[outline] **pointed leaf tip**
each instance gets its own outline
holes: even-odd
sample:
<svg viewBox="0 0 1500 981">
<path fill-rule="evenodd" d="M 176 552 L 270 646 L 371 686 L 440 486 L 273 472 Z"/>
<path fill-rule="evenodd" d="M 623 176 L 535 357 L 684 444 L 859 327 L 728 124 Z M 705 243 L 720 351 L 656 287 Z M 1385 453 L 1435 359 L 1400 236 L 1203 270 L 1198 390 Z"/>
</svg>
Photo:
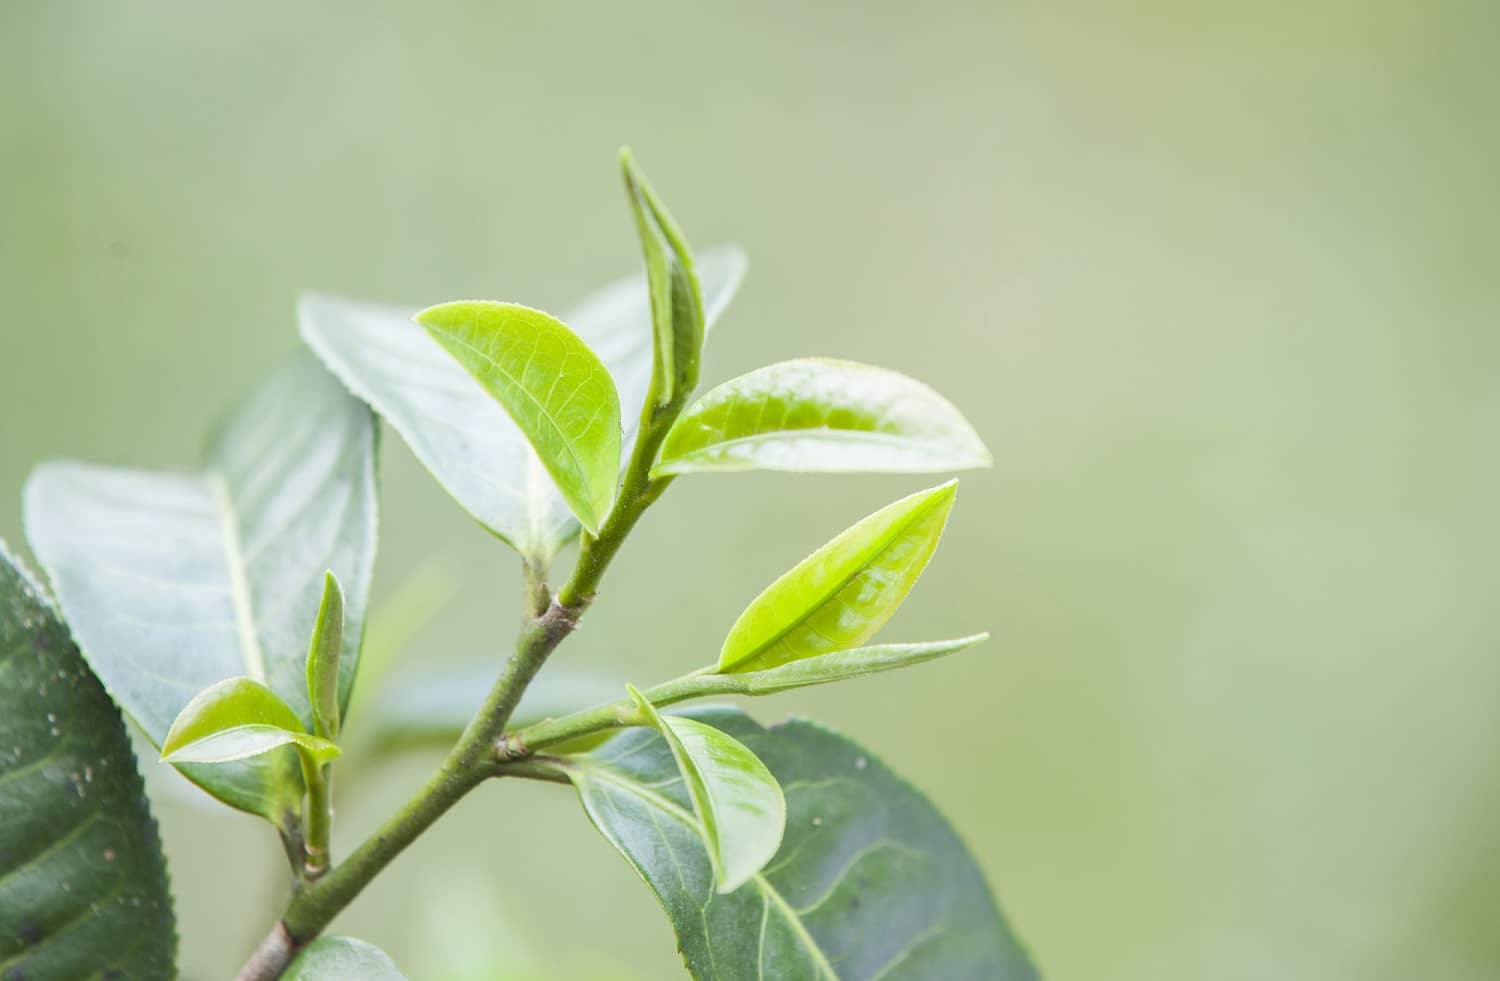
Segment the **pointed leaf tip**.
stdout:
<svg viewBox="0 0 1500 981">
<path fill-rule="evenodd" d="M 956 493 L 956 479 L 896 501 L 845 530 L 770 585 L 744 611 L 726 636 L 717 669 L 721 674 L 757 671 L 823 654 L 858 647 L 875 635 L 895 612 L 925 568 L 938 544 Z"/>
</svg>

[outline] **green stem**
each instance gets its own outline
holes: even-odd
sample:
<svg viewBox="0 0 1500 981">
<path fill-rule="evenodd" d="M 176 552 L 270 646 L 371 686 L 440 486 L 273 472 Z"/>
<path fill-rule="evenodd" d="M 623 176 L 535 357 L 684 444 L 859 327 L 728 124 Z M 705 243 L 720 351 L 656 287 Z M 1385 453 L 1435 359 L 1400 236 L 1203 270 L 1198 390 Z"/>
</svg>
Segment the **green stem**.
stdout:
<svg viewBox="0 0 1500 981">
<path fill-rule="evenodd" d="M 646 509 L 659 498 L 672 478 L 652 479 L 649 471 L 663 439 L 682 408 L 680 403 L 658 409 L 648 408 L 615 505 L 596 538 L 585 534 L 573 573 L 555 598 L 547 600 L 543 572 L 527 566 L 525 589 L 532 610 L 542 609 L 526 622 L 516 648 L 486 700 L 438 769 L 417 794 L 345 860 L 295 894 L 280 921 L 243 969 L 237 981 L 270 981 L 280 976 L 297 949 L 314 939 L 388 864 L 449 809 L 484 780 L 501 772 L 497 747 L 519 699 L 551 653 L 574 628 L 592 600 L 605 571 Z"/>
<path fill-rule="evenodd" d="M 524 756 L 580 737 L 609 729 L 641 725 L 644 721 L 633 700 L 624 699 L 537 723 L 514 732 L 507 737 L 509 743 L 520 748 Z M 704 669 L 660 684 L 645 690 L 642 694 L 653 706 L 659 707 L 708 695 L 751 694 L 744 680 L 737 676 L 713 674 Z"/>
<path fill-rule="evenodd" d="M 305 782 L 307 786 L 306 834 L 303 846 L 304 853 L 302 874 L 306 882 L 316 882 L 327 870 L 329 865 L 332 817 L 331 790 L 331 767 L 321 766 L 303 755 L 302 763 Z"/>
</svg>

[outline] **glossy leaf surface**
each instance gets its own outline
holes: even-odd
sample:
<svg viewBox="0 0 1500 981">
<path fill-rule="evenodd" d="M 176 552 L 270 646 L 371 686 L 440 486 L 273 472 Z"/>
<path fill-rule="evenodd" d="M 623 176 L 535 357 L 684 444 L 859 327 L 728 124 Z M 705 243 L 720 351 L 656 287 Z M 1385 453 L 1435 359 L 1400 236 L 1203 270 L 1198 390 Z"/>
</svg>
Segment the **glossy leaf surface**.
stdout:
<svg viewBox="0 0 1500 981">
<path fill-rule="evenodd" d="M 343 382 L 384 417 L 453 498 L 478 521 L 521 552 L 545 563 L 579 530 L 577 522 L 510 416 L 459 363 L 412 321 L 417 309 L 357 301 L 310 293 L 300 301 L 299 316 L 303 338 Z M 610 370 L 619 394 L 625 438 L 622 450 L 628 452 L 652 372 L 652 323 L 646 284 L 636 275 L 613 282 L 565 312 L 562 318 Z M 743 254 L 736 246 L 720 246 L 700 254 L 697 265 L 706 301 L 705 325 L 710 328 L 736 291 L 746 268 Z"/>
<path fill-rule="evenodd" d="M 655 388 L 658 406 L 685 399 L 697 385 L 705 333 L 702 296 L 691 251 L 679 228 L 627 150 L 622 150 L 620 161 L 626 189 L 642 246 L 655 335 Z"/>
<path fill-rule="evenodd" d="M 263 754 L 289 745 L 305 755 L 316 765 L 324 764 L 339 756 L 339 748 L 330 741 L 307 733 L 293 711 L 269 688 L 249 678 L 234 678 L 215 684 L 191 700 L 174 723 L 162 745 L 163 761 L 211 764 L 227 763 Z"/>
<path fill-rule="evenodd" d="M 339 668 L 339 698 L 346 707 L 355 674 L 375 547 L 375 436 L 371 412 L 306 354 L 276 370 L 244 403 L 212 441 L 205 470 L 194 475 L 67 463 L 44 464 L 30 478 L 25 491 L 25 528 L 85 655 L 111 694 L 159 747 L 180 710 L 196 693 L 225 678 L 245 676 L 264 682 L 290 706 L 308 729 L 314 725 L 306 687 L 305 657 L 326 569 L 335 572 L 345 589 L 345 624 Z M 275 820 L 300 808 L 300 775 L 280 757 L 261 757 L 237 766 L 183 768 L 190 777 L 224 801 Z"/>
<path fill-rule="evenodd" d="M 719 672 L 755 671 L 822 654 L 858 647 L 878 632 L 896 610 L 922 572 L 935 549 L 953 503 L 957 483 L 950 482 L 895 502 L 850 527 L 769 586 L 740 616 L 725 641 L 718 664 Z"/>
<path fill-rule="evenodd" d="M 589 754 L 572 758 L 566 768 L 592 821 L 636 869 L 657 896 L 670 919 L 690 972 L 701 981 L 784 978 L 854 981 L 1031 981 L 1037 974 L 1004 923 L 978 867 L 949 825 L 925 798 L 857 744 L 812 722 L 796 719 L 765 729 L 737 709 L 698 709 L 691 716 L 737 739 L 765 763 L 785 791 L 788 813 L 785 839 L 772 863 L 727 896 L 714 893 L 712 867 L 695 825 L 691 802 L 665 740 L 648 729 L 626 729 Z"/>
<path fill-rule="evenodd" d="M 712 866 L 716 893 L 733 892 L 764 867 L 776 853 L 782 839 L 786 817 L 786 805 L 782 790 L 763 763 L 745 746 L 724 733 L 692 718 L 662 715 L 632 686 L 629 692 L 651 727 L 663 737 L 671 752 L 692 805 L 692 811 Z"/>
<path fill-rule="evenodd" d="M 579 337 L 562 322 L 540 311 L 514 304 L 466 300 L 432 307 L 419 313 L 415 319 L 500 403 L 518 426 L 577 520 L 590 532 L 597 532 L 613 503 L 618 480 L 622 437 L 618 394 L 606 367 Z"/>
<path fill-rule="evenodd" d="M 690 406 L 670 431 L 653 472 L 660 474 L 761 469 L 812 472 L 938 472 L 989 466 L 992 458 L 973 429 L 950 402 L 924 384 L 894 371 L 851 362 L 811 358 L 773 364 L 719 385 Z"/>
<path fill-rule="evenodd" d="M 341 654 L 344 613 L 344 603 L 342 589 L 335 575 L 330 572 L 325 575 L 323 596 L 313 628 L 307 658 L 307 690 L 315 725 L 314 734 L 327 739 L 337 740 L 341 721 L 338 678 L 338 665 Z"/>
<path fill-rule="evenodd" d="M 160 841 L 120 714 L 91 672 L 41 590 L 0 543 L 0 978 L 173 977 L 176 942 L 174 918 Z"/>
<path fill-rule="evenodd" d="M 769 669 L 724 675 L 736 683 L 732 693 L 750 695 L 768 695 L 794 689 L 830 683 L 871 674 L 899 669 L 959 652 L 987 639 L 989 634 L 979 634 L 956 639 L 929 642 L 870 646 L 824 654 L 786 663 Z"/>
<path fill-rule="evenodd" d="M 300 952 L 282 976 L 283 981 L 380 981 L 405 981 L 405 977 L 387 954 L 369 943 L 348 937 L 328 936 L 315 940 Z"/>
</svg>

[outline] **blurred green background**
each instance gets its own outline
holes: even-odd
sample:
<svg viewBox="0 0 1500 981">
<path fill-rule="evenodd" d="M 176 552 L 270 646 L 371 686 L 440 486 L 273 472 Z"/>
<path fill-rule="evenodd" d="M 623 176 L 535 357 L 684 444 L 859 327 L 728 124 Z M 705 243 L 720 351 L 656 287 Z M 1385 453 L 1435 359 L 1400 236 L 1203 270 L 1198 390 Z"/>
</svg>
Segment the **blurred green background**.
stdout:
<svg viewBox="0 0 1500 981">
<path fill-rule="evenodd" d="M 1500 537 L 1500 210 L 1494 3 L 903 3 L 102 3 L 10 1 L 0 12 L 0 531 L 19 540 L 19 490 L 31 465 L 54 456 L 146 465 L 192 464 L 207 426 L 298 342 L 291 309 L 304 286 L 414 305 L 476 295 L 554 308 L 638 263 L 613 151 L 629 141 L 697 244 L 736 238 L 753 260 L 746 287 L 709 346 L 708 382 L 790 355 L 835 354 L 904 369 L 953 397 L 989 441 L 998 465 L 965 478 L 944 548 L 885 639 L 923 639 L 991 629 L 993 641 L 950 662 L 753 705 L 762 720 L 804 711 L 857 735 L 930 792 L 971 844 L 1018 929 L 1052 979 L 1479 979 L 1500 975 L 1500 674 L 1495 617 Z M 507 785 L 477 792 L 362 896 L 337 927 L 383 944 L 416 978 L 517 977 L 529 967 L 656 979 L 679 969 L 668 927 L 645 889 L 557 788 Z M 619 559 L 589 625 L 559 657 L 649 682 L 705 663 L 746 601 L 810 548 L 923 479 L 760 476 L 685 478 Z M 519 611 L 514 557 L 465 519 L 391 435 L 386 442 L 379 599 L 436 556 L 458 585 L 440 620 L 422 630 L 407 667 L 504 649 Z M 190 978 L 225 977 L 267 926 L 278 902 L 279 852 L 254 820 L 160 797 Z M 372 763 L 340 806 L 344 847 L 416 786 L 433 759 Z"/>
</svg>

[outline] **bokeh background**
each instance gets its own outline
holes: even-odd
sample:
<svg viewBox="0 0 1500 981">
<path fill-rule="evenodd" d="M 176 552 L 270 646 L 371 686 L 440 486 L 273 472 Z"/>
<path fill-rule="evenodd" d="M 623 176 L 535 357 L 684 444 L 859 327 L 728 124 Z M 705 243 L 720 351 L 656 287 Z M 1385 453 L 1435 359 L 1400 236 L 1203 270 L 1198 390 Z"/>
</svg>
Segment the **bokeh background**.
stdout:
<svg viewBox="0 0 1500 981">
<path fill-rule="evenodd" d="M 157 466 L 193 464 L 208 425 L 298 343 L 291 310 L 304 286 L 408 304 L 482 295 L 554 308 L 638 263 L 613 152 L 629 141 L 696 243 L 738 239 L 752 256 L 750 279 L 709 347 L 708 382 L 796 354 L 842 355 L 900 368 L 935 385 L 965 409 L 996 453 L 995 469 L 966 476 L 943 549 L 885 638 L 920 639 L 990 629 L 983 648 L 911 672 L 755 703 L 761 719 L 805 711 L 857 735 L 931 793 L 971 845 L 1018 930 L 1052 979 L 1480 979 L 1500 975 L 1500 663 L 1495 616 L 1500 582 L 1500 258 L 1498 6 L 1485 2 L 900 2 L 109 3 L 11 1 L 0 10 L 0 531 L 19 541 L 19 492 L 30 466 L 50 456 Z M 475 794 L 362 897 L 337 926 L 381 943 L 417 978 L 677 976 L 671 933 L 647 892 L 556 787 L 502 786 Z M 746 601 L 811 547 L 922 480 L 761 475 L 683 479 L 615 566 L 589 625 L 559 658 L 649 682 L 704 663 Z M 468 521 L 390 435 L 377 598 L 395 595 L 414 569 L 439 569 L 452 597 L 402 660 L 415 671 L 503 651 L 519 611 L 514 557 Z M 254 820 L 181 802 L 166 789 L 159 798 L 191 978 L 227 977 L 280 902 L 278 852 Z M 345 846 L 415 787 L 434 757 L 366 758 L 339 811 Z"/>
</svg>

